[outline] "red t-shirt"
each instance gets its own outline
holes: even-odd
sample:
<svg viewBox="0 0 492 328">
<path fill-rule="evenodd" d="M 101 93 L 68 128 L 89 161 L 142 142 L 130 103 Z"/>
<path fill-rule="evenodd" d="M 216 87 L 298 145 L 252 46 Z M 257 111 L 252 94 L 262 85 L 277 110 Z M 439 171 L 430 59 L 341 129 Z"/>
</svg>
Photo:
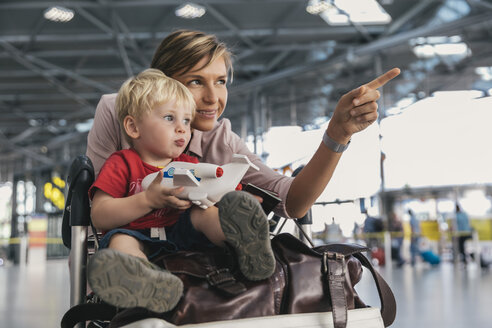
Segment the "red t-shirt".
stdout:
<svg viewBox="0 0 492 328">
<path fill-rule="evenodd" d="M 107 159 L 100 172 L 96 180 L 89 190 L 89 197 L 92 199 L 97 188 L 115 198 L 122 198 L 144 191 L 141 184 L 144 177 L 161 169 L 153 166 L 142 161 L 136 151 L 132 149 L 126 149 L 115 152 Z M 122 227 L 123 228 L 134 230 L 156 227 L 170 226 L 176 223 L 181 211 L 171 208 L 164 208 L 154 210 L 146 215 Z M 198 163 L 198 159 L 182 153 L 175 161 Z"/>
</svg>

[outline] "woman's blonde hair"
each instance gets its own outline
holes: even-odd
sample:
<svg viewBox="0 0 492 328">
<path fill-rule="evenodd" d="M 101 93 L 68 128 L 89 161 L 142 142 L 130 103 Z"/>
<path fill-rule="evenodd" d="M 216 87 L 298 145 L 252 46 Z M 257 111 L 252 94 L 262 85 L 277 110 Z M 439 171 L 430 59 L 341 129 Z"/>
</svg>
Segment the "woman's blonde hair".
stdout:
<svg viewBox="0 0 492 328">
<path fill-rule="evenodd" d="M 150 112 L 158 105 L 172 101 L 175 101 L 175 106 L 191 108 L 192 118 L 194 118 L 196 105 L 192 94 L 185 86 L 178 81 L 167 76 L 162 71 L 155 69 L 146 69 L 134 77 L 132 77 L 125 81 L 117 94 L 115 107 L 120 125 L 125 134 L 127 141 L 131 144 L 131 138 L 126 134 L 123 123 L 125 118 L 129 115 L 138 120 L 146 113 Z"/>
<path fill-rule="evenodd" d="M 160 70 L 169 76 L 173 76 L 186 73 L 194 67 L 204 58 L 208 59 L 206 63 L 200 69 L 207 66 L 216 59 L 222 57 L 224 60 L 228 74 L 232 80 L 233 69 L 232 68 L 232 55 L 225 44 L 219 41 L 215 35 L 203 33 L 204 32 L 189 30 L 177 30 L 169 35 L 164 39 L 156 50 L 152 60 L 151 67 Z"/>
</svg>

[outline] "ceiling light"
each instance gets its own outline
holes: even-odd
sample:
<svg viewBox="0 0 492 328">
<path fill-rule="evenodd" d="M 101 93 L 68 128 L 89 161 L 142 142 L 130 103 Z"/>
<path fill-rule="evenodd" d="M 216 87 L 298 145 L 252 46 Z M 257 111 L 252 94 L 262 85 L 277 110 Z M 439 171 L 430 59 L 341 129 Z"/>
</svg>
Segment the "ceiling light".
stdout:
<svg viewBox="0 0 492 328">
<path fill-rule="evenodd" d="M 435 49 L 437 55 L 444 56 L 451 56 L 455 55 L 459 56 L 466 55 L 469 49 L 466 43 L 460 43 L 450 43 L 438 44 L 434 45 Z"/>
<path fill-rule="evenodd" d="M 407 96 L 397 101 L 394 106 L 388 109 L 386 109 L 385 114 L 386 116 L 397 115 L 402 113 L 404 109 L 415 103 L 417 100 L 417 96 L 412 93 Z"/>
<path fill-rule="evenodd" d="M 392 21 L 391 16 L 386 12 L 376 0 L 366 0 L 362 1 L 346 0 L 310 0 L 305 10 L 312 14 L 317 14 L 330 25 L 350 25 L 351 23 L 366 24 L 386 24 Z"/>
<path fill-rule="evenodd" d="M 413 47 L 413 51 L 415 55 L 419 58 L 432 58 L 436 56 L 436 53 L 433 45 L 425 44 L 423 45 L 417 45 Z"/>
<path fill-rule="evenodd" d="M 457 36 L 445 37 L 447 36 L 434 36 L 432 37 L 420 37 L 409 41 L 410 45 L 413 46 L 413 53 L 419 58 L 432 58 L 437 56 L 444 57 L 449 57 L 464 58 L 471 55 L 471 51 L 467 45 L 467 44 L 461 41 L 461 37 Z"/>
<path fill-rule="evenodd" d="M 74 11 L 70 9 L 63 7 L 59 6 L 55 6 L 49 8 L 44 11 L 44 17 L 48 20 L 50 20 L 56 22 L 67 22 L 71 20 L 74 16 Z"/>
<path fill-rule="evenodd" d="M 484 91 L 480 90 L 455 90 L 453 91 L 436 91 L 432 93 L 432 97 L 444 97 L 448 99 L 460 99 L 458 100 L 475 99 L 480 98 L 484 96 Z"/>
<path fill-rule="evenodd" d="M 76 124 L 75 123 L 75 128 L 78 132 L 82 133 L 87 132 L 92 128 L 93 123 L 93 119 L 89 119 L 83 122 L 80 122 Z"/>
<path fill-rule="evenodd" d="M 492 81 L 492 66 L 490 67 L 479 67 L 475 68 L 475 73 L 479 75 L 483 81 Z"/>
<path fill-rule="evenodd" d="M 206 11 L 204 7 L 193 3 L 187 3 L 178 7 L 175 11 L 175 15 L 182 18 L 191 19 L 198 18 L 204 15 Z"/>
<path fill-rule="evenodd" d="M 29 125 L 33 127 L 41 125 L 39 124 L 41 123 L 37 120 L 33 119 L 29 119 L 29 122 L 28 120 Z"/>
<path fill-rule="evenodd" d="M 330 1 L 324 0 L 309 0 L 306 10 L 309 13 L 314 15 L 318 15 L 323 12 L 331 8 L 333 8 L 333 6 Z"/>
</svg>

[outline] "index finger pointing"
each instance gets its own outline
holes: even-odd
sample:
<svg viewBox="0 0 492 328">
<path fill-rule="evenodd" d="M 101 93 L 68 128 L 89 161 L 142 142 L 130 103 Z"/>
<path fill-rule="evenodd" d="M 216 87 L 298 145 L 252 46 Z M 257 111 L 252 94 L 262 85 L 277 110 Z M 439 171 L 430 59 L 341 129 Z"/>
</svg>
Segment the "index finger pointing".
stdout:
<svg viewBox="0 0 492 328">
<path fill-rule="evenodd" d="M 380 76 L 370 82 L 367 83 L 366 86 L 372 89 L 377 89 L 383 86 L 388 82 L 400 74 L 400 69 L 398 68 L 394 68 Z"/>
</svg>

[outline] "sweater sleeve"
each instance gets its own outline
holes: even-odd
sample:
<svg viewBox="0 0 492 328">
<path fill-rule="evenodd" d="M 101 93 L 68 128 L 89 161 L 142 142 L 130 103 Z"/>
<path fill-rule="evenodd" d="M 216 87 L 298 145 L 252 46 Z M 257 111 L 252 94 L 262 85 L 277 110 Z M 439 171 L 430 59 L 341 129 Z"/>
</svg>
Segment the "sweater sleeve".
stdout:
<svg viewBox="0 0 492 328">
<path fill-rule="evenodd" d="M 250 183 L 266 190 L 272 191 L 278 194 L 282 201 L 278 204 L 274 210 L 275 214 L 289 219 L 288 213 L 286 212 L 285 201 L 293 179 L 292 177 L 288 177 L 275 171 L 263 163 L 259 156 L 251 152 L 241 138 L 231 130 L 230 123 L 227 119 L 224 125 L 227 132 L 223 132 L 224 140 L 230 148 L 231 159 L 233 154 L 242 154 L 247 156 L 253 164 L 259 167 L 258 171 L 251 169 L 247 172 L 243 178 L 242 183 L 246 184 Z"/>
<path fill-rule="evenodd" d="M 96 177 L 107 158 L 114 152 L 123 148 L 122 144 L 120 128 L 114 109 L 116 94 L 111 94 L 102 96 L 97 106 L 92 127 L 88 134 L 86 155 L 90 158 L 93 164 Z"/>
</svg>

